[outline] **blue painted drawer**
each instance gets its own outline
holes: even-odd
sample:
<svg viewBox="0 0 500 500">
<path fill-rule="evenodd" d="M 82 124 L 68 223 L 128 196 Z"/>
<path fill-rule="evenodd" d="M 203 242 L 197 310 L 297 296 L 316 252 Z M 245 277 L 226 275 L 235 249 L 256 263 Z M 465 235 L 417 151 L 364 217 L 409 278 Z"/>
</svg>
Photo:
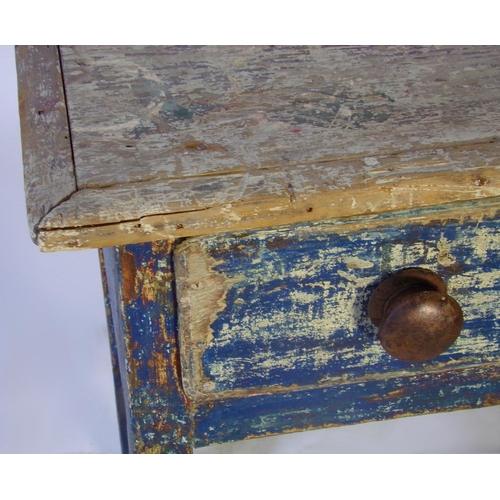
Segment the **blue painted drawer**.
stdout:
<svg viewBox="0 0 500 500">
<path fill-rule="evenodd" d="M 261 394 L 284 393 L 318 388 L 392 380 L 395 385 L 404 385 L 405 378 L 420 374 L 441 377 L 443 372 L 498 363 L 500 351 L 500 322 L 497 316 L 500 293 L 500 227 L 493 216 L 486 216 L 485 206 L 470 205 L 466 207 L 442 208 L 416 213 L 409 212 L 267 231 L 189 239 L 180 244 L 175 251 L 175 268 L 179 314 L 179 331 L 183 386 L 191 400 L 202 401 Z M 459 338 L 447 352 L 426 363 L 407 363 L 392 358 L 382 348 L 367 314 L 367 303 L 372 292 L 384 278 L 399 269 L 414 266 L 436 271 L 447 283 L 449 294 L 461 304 L 464 314 L 464 328 Z"/>
</svg>

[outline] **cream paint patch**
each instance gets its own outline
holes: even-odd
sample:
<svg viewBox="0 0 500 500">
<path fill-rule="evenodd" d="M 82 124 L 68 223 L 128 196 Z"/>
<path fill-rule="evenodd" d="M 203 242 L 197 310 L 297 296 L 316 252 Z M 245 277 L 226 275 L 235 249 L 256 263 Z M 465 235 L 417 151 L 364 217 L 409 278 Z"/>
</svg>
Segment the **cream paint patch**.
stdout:
<svg viewBox="0 0 500 500">
<path fill-rule="evenodd" d="M 315 293 L 309 293 L 300 291 L 296 290 L 298 291 L 293 291 L 289 294 L 292 300 L 297 303 L 303 305 L 305 305 L 313 303 L 317 301 L 319 296 Z"/>
<path fill-rule="evenodd" d="M 216 318 L 219 311 L 224 310 L 226 306 L 225 300 L 228 291 L 234 284 L 244 280 L 243 277 L 226 278 L 212 271 L 212 267 L 216 265 L 216 261 L 210 258 L 193 245 L 193 251 L 177 253 L 175 265 L 176 271 L 176 283 L 179 307 L 182 312 L 179 316 L 179 328 L 183 333 L 180 340 L 181 362 L 181 367 L 183 371 L 183 383 L 186 393 L 195 398 L 200 391 L 204 393 L 214 391 L 215 383 L 205 377 L 202 366 L 198 363 L 191 363 L 192 358 L 198 359 L 213 339 L 213 330 L 211 326 Z M 191 290 L 189 294 L 184 293 L 183 290 Z M 189 256 L 189 264 L 184 258 Z"/>
<path fill-rule="evenodd" d="M 348 268 L 355 269 L 366 269 L 374 267 L 374 263 L 366 260 L 360 259 L 359 257 L 353 256 L 351 257 L 344 257 L 343 260 L 346 264 Z"/>
<path fill-rule="evenodd" d="M 441 237 L 437 245 L 438 251 L 439 251 L 438 260 L 439 263 L 444 266 L 450 266 L 454 264 L 456 260 L 451 254 L 451 243 L 445 238 L 443 234 L 441 234 Z"/>
<path fill-rule="evenodd" d="M 357 277 L 355 274 L 349 273 L 341 270 L 337 270 L 338 274 L 348 281 L 354 288 L 362 290 L 363 289 L 374 281 L 374 277 L 362 278 Z"/>
<path fill-rule="evenodd" d="M 478 257 L 482 258 L 486 258 L 488 250 L 498 252 L 500 241 L 500 236 L 496 234 L 493 234 L 485 228 L 478 228 L 471 240 L 475 252 Z"/>
</svg>

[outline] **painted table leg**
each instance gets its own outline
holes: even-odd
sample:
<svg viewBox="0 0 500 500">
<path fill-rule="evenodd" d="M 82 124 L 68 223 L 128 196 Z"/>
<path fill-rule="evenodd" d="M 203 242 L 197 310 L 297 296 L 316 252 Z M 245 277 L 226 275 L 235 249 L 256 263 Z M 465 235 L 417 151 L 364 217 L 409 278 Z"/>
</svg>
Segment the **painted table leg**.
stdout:
<svg viewBox="0 0 500 500">
<path fill-rule="evenodd" d="M 189 403 L 181 387 L 172 263 L 171 242 L 164 241 L 152 243 L 106 248 L 101 251 L 104 286 L 108 311 L 108 319 L 115 374 L 115 382 L 123 451 L 131 453 L 191 453 L 193 448 L 193 421 L 189 408 Z"/>
</svg>

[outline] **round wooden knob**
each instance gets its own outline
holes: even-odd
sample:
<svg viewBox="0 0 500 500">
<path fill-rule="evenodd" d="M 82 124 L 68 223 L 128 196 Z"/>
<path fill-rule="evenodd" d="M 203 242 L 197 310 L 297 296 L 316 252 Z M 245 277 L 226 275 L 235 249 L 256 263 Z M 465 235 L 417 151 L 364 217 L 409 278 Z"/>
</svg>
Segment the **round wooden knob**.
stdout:
<svg viewBox="0 0 500 500">
<path fill-rule="evenodd" d="M 384 349 L 393 357 L 402 361 L 413 362 L 427 361 L 446 351 L 457 340 L 463 325 L 463 316 L 461 308 L 457 301 L 448 295 L 445 282 L 436 274 L 429 270 L 418 268 L 407 268 L 396 273 L 381 283 L 371 296 L 368 306 L 368 313 L 371 320 L 379 329 L 379 338 Z"/>
</svg>

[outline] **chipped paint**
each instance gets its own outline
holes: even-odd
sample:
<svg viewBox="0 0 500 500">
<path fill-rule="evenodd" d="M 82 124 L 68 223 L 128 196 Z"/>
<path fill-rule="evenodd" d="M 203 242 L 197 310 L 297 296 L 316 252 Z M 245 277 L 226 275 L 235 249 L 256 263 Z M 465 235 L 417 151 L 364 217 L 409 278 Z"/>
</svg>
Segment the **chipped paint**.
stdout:
<svg viewBox="0 0 500 500">
<path fill-rule="evenodd" d="M 437 242 L 437 247 L 439 252 L 438 259 L 439 264 L 443 266 L 449 266 L 454 265 L 456 261 L 451 254 L 451 243 L 444 237 L 444 233 L 441 233 L 441 237 L 438 243 Z"/>
<path fill-rule="evenodd" d="M 363 269 L 372 268 L 374 265 L 374 263 L 370 261 L 364 260 L 358 257 L 354 256 L 347 256 L 349 257 L 344 257 L 343 261 L 345 262 L 348 268 L 353 269 Z"/>
<path fill-rule="evenodd" d="M 344 349 L 342 355 L 345 368 L 334 377 L 330 374 L 309 385 L 298 383 L 224 392 L 219 390 L 219 397 L 190 402 L 182 391 L 177 347 L 176 314 L 171 281 L 166 281 L 163 295 L 157 294 L 154 301 L 142 297 L 143 278 L 155 282 L 155 272 L 169 276 L 172 270 L 169 244 L 130 245 L 124 249 L 104 249 L 111 310 L 118 343 L 127 342 L 128 350 L 118 348 L 127 414 L 125 426 L 131 451 L 138 453 L 188 452 L 195 446 L 327 427 L 498 404 L 500 375 L 496 337 L 489 334 L 497 331 L 496 318 L 491 318 L 491 309 L 497 302 L 491 300 L 478 311 L 485 328 L 473 328 L 477 324 L 473 316 L 462 343 L 453 355 L 414 370 L 400 366 L 398 371 L 384 372 L 378 361 L 384 354 L 377 341 L 364 344 L 363 357 L 357 360 L 356 350 Z M 238 243 L 232 242 L 225 255 L 235 266 L 244 255 L 253 261 L 252 252 L 260 253 L 265 263 L 263 248 L 277 252 L 288 251 L 297 233 L 290 233 L 284 241 L 267 244 L 285 235 L 274 231 L 255 235 L 262 247 L 247 244 L 253 241 L 251 236 L 240 237 Z M 319 261 L 304 259 L 306 286 L 294 288 L 288 291 L 316 290 L 319 294 L 339 289 L 334 277 L 318 281 L 315 277 L 321 268 Z M 473 269 L 479 256 L 473 253 L 468 256 L 470 268 L 457 275 L 447 274 L 448 288 L 463 300 L 476 285 Z M 269 352 L 261 351 L 259 359 L 273 377 L 273 368 L 291 372 L 302 368 L 294 365 L 292 358 L 282 355 L 276 364 Z M 118 271 L 134 277 L 139 295 L 131 302 L 121 304 L 119 291 L 125 289 Z M 312 345 L 313 338 L 307 338 L 316 369 L 327 366 L 331 355 L 323 344 Z M 454 240 L 473 241 L 475 223 L 471 223 L 460 229 L 462 237 Z M 225 259 L 212 257 L 210 273 L 223 273 Z M 277 283 L 270 290 L 270 298 L 279 299 L 286 290 Z M 498 242 L 498 231 L 483 221 L 476 229 L 487 229 L 494 240 Z M 342 259 L 342 251 L 338 249 L 338 262 L 329 262 L 330 270 L 343 265 L 346 273 L 349 269 Z M 374 268 L 350 269 L 349 272 L 369 273 L 379 265 L 377 259 L 367 259 L 366 255 L 359 258 L 376 263 Z M 498 270 L 488 268 L 491 262 L 485 261 L 485 270 L 492 277 L 487 279 L 494 285 Z M 236 282 L 226 294 L 226 308 L 230 306 L 232 289 L 243 286 L 244 282 Z M 438 251 L 434 246 L 434 251 L 425 253 L 436 268 Z M 272 340 L 272 322 L 260 333 Z M 378 237 L 375 231 L 366 242 L 374 248 Z M 359 364 L 375 368 L 361 376 Z M 248 354 L 240 344 L 237 352 L 241 360 Z M 495 296 L 498 287 L 485 291 L 489 299 Z M 302 350 L 302 359 L 298 351 L 296 362 L 307 358 L 307 350 Z M 212 344 L 221 338 L 215 329 L 212 333 Z M 219 363 L 220 374 L 227 376 L 227 370 Z M 328 248 L 323 247 L 322 258 L 328 259 Z M 381 226 L 378 234 L 388 234 L 387 227 Z M 441 232 L 429 231 L 438 241 Z M 311 240 L 315 233 L 300 232 Z M 287 315 L 282 311 L 280 321 L 287 321 Z M 457 252 L 457 263 L 466 252 Z M 136 266 L 135 271 L 126 270 L 126 266 Z M 121 258 L 122 253 L 135 256 Z M 246 301 L 232 302 L 243 306 Z M 280 262 L 275 257 L 274 268 Z M 226 337 L 232 343 L 235 337 Z M 226 312 L 220 310 L 218 318 Z M 307 370 L 301 373 L 307 378 Z"/>
<path fill-rule="evenodd" d="M 183 258 L 176 258 L 175 262 L 176 270 L 176 282 L 179 306 L 185 310 L 194 311 L 179 318 L 180 329 L 185 331 L 180 343 L 182 369 L 184 374 L 183 379 L 184 389 L 193 399 L 201 386 L 203 392 L 212 392 L 215 388 L 215 384 L 205 376 L 199 364 L 188 363 L 191 356 L 199 356 L 213 340 L 213 330 L 211 326 L 215 320 L 218 313 L 226 308 L 226 296 L 229 289 L 236 284 L 244 279 L 243 277 L 226 278 L 211 271 L 218 263 L 213 259 L 208 259 L 203 255 L 195 251 L 190 253 L 189 268 Z M 182 291 L 187 288 L 196 294 L 197 302 L 193 309 L 190 303 L 190 296 Z"/>
<path fill-rule="evenodd" d="M 371 230 L 339 232 L 336 227 L 323 225 L 320 232 L 296 230 L 257 232 L 233 241 L 230 237 L 196 238 L 177 248 L 176 262 L 182 260 L 183 274 L 190 274 L 190 267 L 202 269 L 196 278 L 207 282 L 206 288 L 215 291 L 210 301 L 197 289 L 178 285 L 180 316 L 203 317 L 203 329 L 197 330 L 197 336 L 206 340 L 196 349 L 182 349 L 184 366 L 195 366 L 203 381 L 202 386 L 185 370 L 184 377 L 185 389 L 194 400 L 202 401 L 207 399 L 311 388 L 317 385 L 342 385 L 381 378 L 387 379 L 421 371 L 432 371 L 494 361 L 500 353 L 500 337 L 495 304 L 500 288 L 500 270 L 491 266 L 500 260 L 500 231 L 493 220 L 468 221 L 444 220 L 425 225 L 401 217 Z M 459 301 L 464 311 L 465 327 L 457 342 L 444 354 L 426 363 L 409 364 L 392 359 L 383 350 L 367 317 L 366 302 L 383 275 L 409 266 L 418 266 L 444 273 L 451 295 Z M 224 304 L 216 302 L 217 290 L 224 280 L 234 280 L 233 284 L 224 287 Z M 182 327 L 192 321 L 181 320 L 180 341 L 192 334 L 192 329 Z"/>
<path fill-rule="evenodd" d="M 128 451 L 132 453 L 190 452 L 192 448 L 192 417 L 188 409 L 189 403 L 182 389 L 180 378 L 179 356 L 176 337 L 177 333 L 175 296 L 173 290 L 171 242 L 153 242 L 145 246 L 131 246 L 119 248 L 107 248 L 103 250 L 106 276 L 111 307 L 113 327 L 117 340 L 117 355 L 121 378 L 123 404 L 125 411 L 124 425 L 128 443 Z"/>
<path fill-rule="evenodd" d="M 28 220 L 32 239 L 36 242 L 37 227 L 48 212 L 72 195 L 77 189 L 77 185 L 71 145 L 71 135 L 68 119 L 65 95 L 60 63 L 60 53 L 57 46 L 38 45 L 40 46 L 16 46 L 16 52 L 20 121 L 23 151 L 24 177 Z"/>
<path fill-rule="evenodd" d="M 17 49 L 28 209 L 32 234 L 43 251 L 98 247 L 274 227 L 281 225 L 386 212 L 500 196 L 500 145 L 497 126 L 500 118 L 497 90 L 500 73 L 498 47 L 418 47 L 409 55 L 400 47 L 280 47 L 276 52 L 265 47 L 70 47 L 54 48 Z M 461 69 L 465 61 L 479 77 L 473 86 L 465 87 L 460 83 L 469 79 Z M 431 77 L 436 71 L 448 75 L 446 84 Z M 419 88 L 410 100 L 401 88 Z M 248 67 L 230 63 L 234 58 L 248 60 Z M 280 59 L 286 53 L 287 65 Z"/>
<path fill-rule="evenodd" d="M 196 414 L 195 442 L 199 447 L 215 443 L 233 441 L 307 430 L 353 424 L 454 410 L 460 410 L 498 404 L 500 400 L 499 384 L 500 378 L 499 364 L 485 366 L 431 373 L 409 375 L 338 386 L 309 388 L 294 392 L 287 392 L 217 400 L 197 407 Z"/>
<path fill-rule="evenodd" d="M 74 249 L 161 240 L 169 241 L 104 250 L 112 328 L 115 332 L 129 448 L 136 452 L 190 451 L 192 445 L 498 403 L 498 322 L 496 315 L 500 285 L 498 231 L 487 215 L 497 210 L 500 191 L 498 126 L 498 48 L 279 47 L 172 47 L 166 48 L 82 47 L 19 49 L 20 101 L 29 218 L 33 236 L 43 250 Z M 465 311 L 467 325 L 455 346 L 434 362 L 417 366 L 399 365 L 384 354 L 362 312 L 370 291 L 382 275 L 407 265 L 424 265 L 443 274 Z M 170 241 L 178 238 L 274 227 L 257 235 L 224 236 L 180 245 L 205 262 L 186 262 L 188 284 L 178 280 L 179 307 L 183 315 L 177 323 Z M 431 209 L 406 214 L 406 228 L 394 221 L 392 211 L 449 204 L 466 201 L 457 225 Z M 194 341 L 189 346 L 189 325 L 194 325 Z M 179 357 L 177 324 L 184 349 Z M 447 74 L 446 84 L 435 76 L 438 72 Z M 66 119 L 68 96 L 71 130 Z M 303 227 L 277 227 L 302 222 Z M 400 73 L 401 62 L 412 62 Z"/>
</svg>

